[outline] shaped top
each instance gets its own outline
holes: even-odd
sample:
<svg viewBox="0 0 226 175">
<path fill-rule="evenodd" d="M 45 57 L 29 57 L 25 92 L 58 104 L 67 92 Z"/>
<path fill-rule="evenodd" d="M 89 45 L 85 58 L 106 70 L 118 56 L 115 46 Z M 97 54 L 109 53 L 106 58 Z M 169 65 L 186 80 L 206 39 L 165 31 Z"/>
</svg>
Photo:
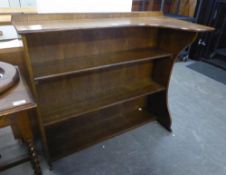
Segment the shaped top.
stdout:
<svg viewBox="0 0 226 175">
<path fill-rule="evenodd" d="M 180 30 L 195 32 L 203 32 L 210 31 L 214 30 L 214 28 L 202 25 L 191 23 L 164 16 L 161 12 L 133 12 L 129 13 L 77 13 L 69 14 L 71 13 L 65 14 L 21 14 L 13 15 L 12 21 L 16 28 L 19 34 L 33 33 L 48 32 L 55 31 L 78 30 L 92 29 L 101 28 L 106 28 L 129 27 L 153 27 L 166 28 Z"/>
</svg>

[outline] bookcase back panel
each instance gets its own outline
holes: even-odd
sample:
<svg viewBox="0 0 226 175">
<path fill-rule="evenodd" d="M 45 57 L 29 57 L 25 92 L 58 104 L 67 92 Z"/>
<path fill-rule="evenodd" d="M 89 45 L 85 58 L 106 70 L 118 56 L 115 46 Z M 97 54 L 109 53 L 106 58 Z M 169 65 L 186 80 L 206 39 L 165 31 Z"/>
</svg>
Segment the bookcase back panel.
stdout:
<svg viewBox="0 0 226 175">
<path fill-rule="evenodd" d="M 87 30 L 82 30 L 62 32 L 40 33 L 29 34 L 27 38 L 27 43 L 29 46 L 29 53 L 33 69 L 34 77 L 40 76 L 39 65 L 44 66 L 51 64 L 62 64 L 62 62 L 56 62 L 60 60 L 67 61 L 68 58 L 74 62 L 78 61 L 78 64 L 87 64 L 94 60 L 88 60 L 91 58 L 84 56 L 97 55 L 107 53 L 111 53 L 119 51 L 123 51 L 142 48 L 153 47 L 157 46 L 158 28 L 143 28 L 133 27 L 131 28 L 117 28 L 117 31 L 113 28 L 101 29 L 97 30 L 93 29 Z M 79 57 L 84 57 L 85 61 L 84 59 L 81 63 L 81 58 L 79 61 Z"/>
</svg>

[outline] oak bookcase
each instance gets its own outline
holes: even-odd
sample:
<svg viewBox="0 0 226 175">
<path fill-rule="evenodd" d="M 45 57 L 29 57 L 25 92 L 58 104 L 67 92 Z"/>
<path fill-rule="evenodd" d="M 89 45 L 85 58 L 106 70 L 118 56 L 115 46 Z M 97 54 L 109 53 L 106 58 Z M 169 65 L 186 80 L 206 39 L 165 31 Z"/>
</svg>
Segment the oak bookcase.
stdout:
<svg viewBox="0 0 226 175">
<path fill-rule="evenodd" d="M 171 132 L 171 120 L 167 105 L 167 93 L 171 71 L 177 55 L 183 48 L 194 40 L 197 33 L 214 30 L 210 27 L 184 22 L 166 17 L 160 12 L 134 12 L 132 13 L 124 13 L 50 14 L 22 14 L 13 16 L 13 21 L 18 33 L 22 35 L 26 56 L 26 65 L 30 79 L 30 85 L 38 105 L 38 120 L 45 152 L 49 163 L 62 157 L 113 136 L 148 122 L 157 120 L 162 126 Z"/>
</svg>

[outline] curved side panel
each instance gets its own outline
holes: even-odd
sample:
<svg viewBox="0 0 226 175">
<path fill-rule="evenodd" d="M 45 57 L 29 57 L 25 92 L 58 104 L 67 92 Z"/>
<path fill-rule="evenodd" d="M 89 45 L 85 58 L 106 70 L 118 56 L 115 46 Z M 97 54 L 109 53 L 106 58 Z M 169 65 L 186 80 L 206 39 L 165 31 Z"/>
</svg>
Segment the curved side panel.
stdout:
<svg viewBox="0 0 226 175">
<path fill-rule="evenodd" d="M 176 61 L 177 57 L 180 52 L 181 51 L 194 41 L 197 35 L 193 32 L 188 32 L 175 30 L 165 29 L 161 29 L 159 32 L 159 44 L 158 44 L 160 48 L 169 52 L 173 54 L 172 58 L 166 59 L 158 60 L 155 62 L 154 71 L 153 69 L 154 80 L 166 87 L 166 90 L 149 97 L 149 108 L 153 114 L 155 114 L 157 118 L 157 121 L 168 130 L 172 131 L 171 127 L 172 123 L 172 121 L 170 113 L 168 107 L 168 88 L 173 66 L 175 61 Z"/>
</svg>

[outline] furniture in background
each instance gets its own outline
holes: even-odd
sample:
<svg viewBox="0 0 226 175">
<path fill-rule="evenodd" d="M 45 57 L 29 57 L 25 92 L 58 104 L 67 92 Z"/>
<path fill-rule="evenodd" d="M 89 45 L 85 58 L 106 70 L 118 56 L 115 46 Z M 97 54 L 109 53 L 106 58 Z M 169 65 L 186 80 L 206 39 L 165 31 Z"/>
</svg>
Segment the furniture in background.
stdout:
<svg viewBox="0 0 226 175">
<path fill-rule="evenodd" d="M 173 17 L 179 19 L 194 22 L 196 22 L 198 17 L 200 13 L 200 9 L 202 5 L 203 1 L 204 0 L 133 0 L 132 12 L 133 11 L 157 11 L 161 10 L 167 16 Z"/>
<path fill-rule="evenodd" d="M 200 14 L 200 9 L 202 5 L 203 1 L 204 0 L 168 0 L 164 0 L 162 9 L 165 15 L 168 16 L 173 17 L 177 19 L 193 22 L 197 23 L 197 19 Z"/>
<path fill-rule="evenodd" d="M 133 0 L 132 7 L 132 11 L 158 11 L 162 10 L 163 6 L 163 1 L 161 0 Z"/>
<path fill-rule="evenodd" d="M 213 31 L 212 28 L 166 17 L 160 12 L 139 12 L 135 13 L 120 13 L 54 14 L 19 14 L 13 16 L 13 23 L 23 40 L 26 56 L 26 65 L 29 71 L 30 86 L 38 104 L 39 123 L 45 154 L 49 164 L 58 159 L 74 152 L 148 122 L 157 120 L 162 126 L 171 132 L 171 119 L 167 104 L 167 95 L 171 71 L 177 54 L 195 39 L 197 32 Z"/>
<path fill-rule="evenodd" d="M 36 104 L 30 99 L 28 90 L 25 82 L 22 77 L 20 81 L 16 86 L 11 88 L 4 94 L 0 93 L 0 128 L 10 126 L 13 132 L 14 138 L 21 140 L 24 142 L 28 149 L 29 154 L 24 154 L 23 151 L 17 155 L 11 156 L 5 155 L 6 150 L 0 150 L 0 155 L 3 151 L 3 154 L 0 160 L 0 171 L 2 171 L 30 160 L 35 171 L 35 174 L 41 174 L 36 152 L 33 142 L 34 135 L 32 132 L 34 128 L 33 127 L 31 131 L 30 119 L 28 114 L 34 117 L 34 112 L 30 112 L 33 110 L 27 108 L 34 108 Z M 24 54 L 23 45 L 22 41 L 18 39 L 18 36 L 11 22 L 11 15 L 14 13 L 35 13 L 35 10 L 30 8 L 4 8 L 0 10 L 0 62 L 6 62 L 18 66 L 22 75 L 27 79 L 24 61 Z M 15 106 L 13 104 L 14 101 L 20 101 L 23 97 L 29 100 L 23 104 L 19 104 Z M 10 145 L 10 150 L 16 150 L 18 146 L 17 144 Z M 0 87 L 3 85 L 2 81 L 1 81 Z"/>
<path fill-rule="evenodd" d="M 191 58 L 201 60 L 218 67 L 226 70 L 226 37 L 226 16 L 225 12 L 226 8 L 226 1 L 224 0 L 209 0 L 201 7 L 201 12 L 205 13 L 205 15 L 201 15 L 198 21 L 204 24 L 206 24 L 212 26 L 216 29 L 214 32 L 200 35 L 199 36 L 196 42 L 193 44 L 191 52 Z"/>
<path fill-rule="evenodd" d="M 23 76 L 25 76 L 25 71 L 24 56 L 23 44 L 21 40 L 20 40 L 17 39 L 8 41 L 0 42 L 0 61 L 6 62 L 14 65 L 18 66 Z"/>
<path fill-rule="evenodd" d="M 33 100 L 28 88 L 22 76 L 20 76 L 18 71 L 11 65 L 1 62 L 0 63 L 0 75 L 1 73 L 0 80 L 1 85 L 0 88 L 0 126 L 3 127 L 5 123 L 9 123 L 11 125 L 15 138 L 23 141 L 27 148 L 29 154 L 17 156 L 12 159 L 8 160 L 6 156 L 1 156 L 0 161 L 0 171 L 3 171 L 7 169 L 28 161 L 32 162 L 32 166 L 36 175 L 40 175 L 41 173 L 39 162 L 35 146 L 34 145 L 34 139 L 32 129 L 32 111 L 36 108 L 36 104 Z M 4 150 L 0 150 L 0 153 Z"/>
<path fill-rule="evenodd" d="M 18 66 L 22 75 L 25 77 L 26 77 L 25 69 L 24 56 L 25 56 L 24 53 L 22 41 L 18 40 L 11 40 L 13 41 L 8 41 L 0 42 L 0 62 L 5 62 Z M 0 128 L 6 126 L 10 125 L 10 123 L 6 120 L 4 123 L 2 119 L 0 123 Z"/>
<path fill-rule="evenodd" d="M 36 9 L 32 8 L 1 8 L 0 6 L 0 43 L 6 41 L 8 41 L 20 38 L 17 34 L 17 33 L 14 27 L 12 26 L 11 21 L 11 15 L 17 13 L 36 13 Z M 1 1 L 0 3 L 1 5 Z"/>
<path fill-rule="evenodd" d="M 203 3 L 203 0 L 162 0 L 162 10 L 166 16 L 172 17 L 181 20 L 183 20 L 195 23 L 197 23 L 198 17 L 199 19 L 200 11 L 201 7 Z M 190 48 L 191 50 L 191 45 L 190 45 L 182 51 L 181 52 L 178 56 L 178 59 L 183 61 L 187 61 L 189 58 Z"/>
<path fill-rule="evenodd" d="M 133 0 L 133 6 L 132 10 L 135 11 L 155 11 L 161 9 L 165 16 L 172 17 L 181 20 L 197 23 L 197 20 L 200 14 L 200 10 L 203 3 L 203 0 L 160 0 L 162 1 L 156 0 Z M 188 60 L 190 51 L 190 46 L 189 46 L 183 50 L 179 55 L 178 57 L 179 59 L 184 61 Z"/>
<path fill-rule="evenodd" d="M 21 13 L 36 13 L 36 10 L 32 8 L 0 8 L 0 61 L 6 62 L 14 65 L 18 66 L 20 70 L 22 75 L 27 79 L 25 68 L 24 59 L 24 55 L 23 44 L 14 27 L 11 22 L 11 18 L 12 14 Z M 6 126 L 10 124 L 6 123 L 8 122 L 4 123 L 2 119 L 2 122 L 0 123 L 0 127 Z M 25 3 L 25 1 L 21 1 L 21 3 Z M 9 1 L 6 2 L 9 3 Z"/>
</svg>

